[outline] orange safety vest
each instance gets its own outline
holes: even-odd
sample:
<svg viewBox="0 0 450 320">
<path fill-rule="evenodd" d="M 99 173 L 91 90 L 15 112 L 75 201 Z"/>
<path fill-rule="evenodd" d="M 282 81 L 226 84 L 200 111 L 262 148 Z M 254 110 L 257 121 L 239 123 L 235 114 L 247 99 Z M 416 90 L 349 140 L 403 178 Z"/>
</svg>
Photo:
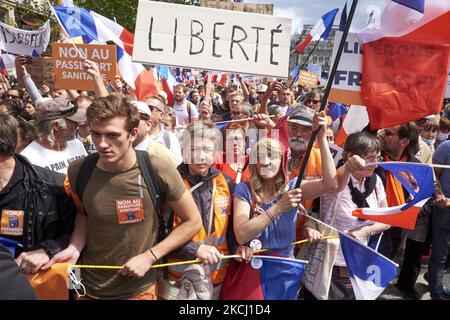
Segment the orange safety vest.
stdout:
<svg viewBox="0 0 450 320">
<path fill-rule="evenodd" d="M 202 226 L 201 230 L 191 239 L 191 241 L 202 244 L 214 246 L 224 255 L 228 255 L 229 253 L 226 236 L 229 216 L 231 213 L 232 197 L 227 182 L 223 174 L 219 172 L 218 176 L 213 179 L 213 184 L 215 184 L 215 190 L 212 199 L 214 206 L 214 230 L 209 237 L 209 244 L 208 244 L 207 233 L 208 226 Z M 225 278 L 228 266 L 227 260 L 221 260 L 218 264 L 210 265 L 210 274 L 213 284 L 221 284 Z M 169 266 L 169 273 L 177 278 L 181 277 L 188 265 Z M 168 259 L 169 263 L 180 261 L 179 259 L 174 258 L 169 255 Z M 174 224 L 175 229 L 180 222 L 181 221 L 175 215 Z M 190 189 L 189 183 L 184 179 L 185 186 Z"/>
</svg>

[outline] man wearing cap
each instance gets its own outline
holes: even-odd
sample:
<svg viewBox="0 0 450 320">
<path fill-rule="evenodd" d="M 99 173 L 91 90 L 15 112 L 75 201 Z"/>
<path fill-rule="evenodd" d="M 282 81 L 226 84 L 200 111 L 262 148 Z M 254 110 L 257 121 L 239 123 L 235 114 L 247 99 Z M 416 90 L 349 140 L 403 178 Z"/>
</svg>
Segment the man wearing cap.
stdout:
<svg viewBox="0 0 450 320">
<path fill-rule="evenodd" d="M 149 107 L 145 102 L 139 101 L 132 101 L 131 104 L 139 110 L 140 120 L 138 128 L 138 134 L 133 144 L 134 149 L 148 151 L 149 154 L 155 155 L 159 155 L 165 157 L 169 163 L 176 167 L 181 163 L 182 159 L 176 155 L 163 145 L 156 141 L 150 137 L 150 132 L 152 125 L 152 114 Z"/>
<path fill-rule="evenodd" d="M 80 109 L 69 100 L 64 98 L 55 98 L 44 103 L 36 108 L 36 127 L 39 138 L 27 146 L 20 154 L 30 159 L 32 164 L 46 168 L 56 172 L 67 173 L 67 169 L 70 163 L 77 159 L 85 157 L 87 154 L 83 145 L 79 140 L 75 139 L 76 131 L 79 123 L 86 121 L 85 110 Z"/>
<path fill-rule="evenodd" d="M 166 131 L 162 122 L 162 118 L 165 112 L 166 105 L 160 96 L 149 96 L 145 101 L 148 107 L 151 112 L 151 122 L 150 137 L 154 140 L 163 145 L 182 161 L 181 149 L 179 141 L 175 134 L 167 130 Z"/>
</svg>

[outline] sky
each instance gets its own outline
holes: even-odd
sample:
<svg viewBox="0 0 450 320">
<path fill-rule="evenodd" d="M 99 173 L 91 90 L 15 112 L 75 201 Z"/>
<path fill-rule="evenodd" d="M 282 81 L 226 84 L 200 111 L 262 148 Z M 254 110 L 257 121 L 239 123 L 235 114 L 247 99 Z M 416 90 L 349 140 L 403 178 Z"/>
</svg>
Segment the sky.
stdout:
<svg viewBox="0 0 450 320">
<path fill-rule="evenodd" d="M 303 28 L 303 24 L 315 24 L 322 15 L 335 8 L 340 8 L 334 23 L 339 24 L 341 12 L 345 4 L 346 0 L 248 0 L 245 2 L 258 3 L 274 3 L 274 16 L 290 18 L 292 19 L 292 32 L 298 31 L 300 33 Z M 359 0 L 351 26 L 351 31 L 356 31 L 361 30 L 366 24 L 370 13 L 373 9 L 376 14 L 381 12 L 383 0 Z M 349 12 L 352 0 L 347 0 L 347 16 Z"/>
</svg>

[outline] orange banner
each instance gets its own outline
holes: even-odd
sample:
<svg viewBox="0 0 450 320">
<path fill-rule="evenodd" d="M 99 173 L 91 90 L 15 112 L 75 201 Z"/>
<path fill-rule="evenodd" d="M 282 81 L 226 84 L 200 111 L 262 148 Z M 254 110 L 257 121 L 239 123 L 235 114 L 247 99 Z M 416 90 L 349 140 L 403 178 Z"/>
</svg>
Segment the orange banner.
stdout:
<svg viewBox="0 0 450 320">
<path fill-rule="evenodd" d="M 94 84 L 91 76 L 82 70 L 82 58 L 72 44 L 64 43 L 52 43 L 53 70 L 54 74 L 54 87 L 58 89 L 94 90 Z M 116 49 L 115 45 L 96 45 L 78 44 L 77 47 L 81 51 L 82 55 L 88 59 L 97 63 L 101 74 L 104 81 L 113 81 L 116 74 Z"/>
<path fill-rule="evenodd" d="M 27 278 L 34 290 L 39 299 L 44 300 L 68 300 L 68 263 L 59 263 L 53 265 L 49 270 L 45 271 L 41 271 L 35 274 L 27 275 Z"/>
</svg>

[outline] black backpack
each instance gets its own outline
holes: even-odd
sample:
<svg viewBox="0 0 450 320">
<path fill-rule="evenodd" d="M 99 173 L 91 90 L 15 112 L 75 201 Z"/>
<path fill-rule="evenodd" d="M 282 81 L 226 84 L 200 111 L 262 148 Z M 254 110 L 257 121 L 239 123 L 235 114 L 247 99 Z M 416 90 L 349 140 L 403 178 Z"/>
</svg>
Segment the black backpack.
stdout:
<svg viewBox="0 0 450 320">
<path fill-rule="evenodd" d="M 152 166 L 149 155 L 146 151 L 135 150 L 139 167 L 150 195 L 152 202 L 157 213 L 159 226 L 158 231 L 158 242 L 160 242 L 166 237 L 168 229 L 165 222 L 161 208 L 160 201 L 160 187 L 158 182 L 159 180 Z M 87 156 L 82 163 L 78 173 L 75 188 L 75 190 L 80 199 L 82 199 L 84 192 L 93 171 L 96 166 L 99 157 L 98 153 L 94 153 Z"/>
</svg>

